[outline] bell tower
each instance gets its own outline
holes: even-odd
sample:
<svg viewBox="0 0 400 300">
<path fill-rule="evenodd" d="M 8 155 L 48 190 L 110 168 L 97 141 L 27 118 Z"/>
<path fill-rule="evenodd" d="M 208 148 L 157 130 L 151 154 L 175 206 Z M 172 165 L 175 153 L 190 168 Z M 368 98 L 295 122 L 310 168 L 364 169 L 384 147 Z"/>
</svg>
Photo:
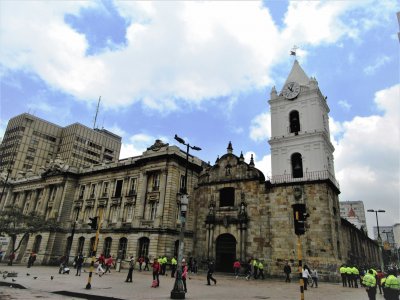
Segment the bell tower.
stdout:
<svg viewBox="0 0 400 300">
<path fill-rule="evenodd" d="M 335 179 L 333 156 L 334 148 L 330 140 L 329 121 L 329 108 L 326 99 L 320 91 L 316 78 L 307 76 L 297 60 L 294 60 L 293 66 L 280 92 L 276 91 L 274 86 L 271 91 L 269 103 L 271 115 L 271 136 L 269 143 L 271 147 L 272 175 L 272 180 L 295 180 Z"/>
</svg>

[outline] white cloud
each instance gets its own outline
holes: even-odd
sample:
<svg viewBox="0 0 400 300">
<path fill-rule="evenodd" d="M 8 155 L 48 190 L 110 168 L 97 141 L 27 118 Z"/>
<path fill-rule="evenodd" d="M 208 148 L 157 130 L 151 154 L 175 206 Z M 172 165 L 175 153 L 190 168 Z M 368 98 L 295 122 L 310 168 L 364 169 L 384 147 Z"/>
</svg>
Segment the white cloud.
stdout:
<svg viewBox="0 0 400 300">
<path fill-rule="evenodd" d="M 399 195 L 400 189 L 399 181 L 400 125 L 399 113 L 400 109 L 400 85 L 396 85 L 380 91 L 375 94 L 375 102 L 377 106 L 383 113 L 382 115 L 374 115 L 366 117 L 356 117 L 351 121 L 338 124 L 334 121 L 330 123 L 331 129 L 333 124 L 339 125 L 332 130 L 343 135 L 335 144 L 336 174 L 341 186 L 340 201 L 363 200 L 366 209 L 383 209 L 387 212 L 380 217 L 380 224 L 385 225 L 392 225 L 400 219 Z M 375 223 L 371 216 L 367 216 L 370 225 Z"/>
<path fill-rule="evenodd" d="M 253 155 L 254 163 L 255 163 L 255 167 L 261 171 L 262 171 L 267 181 L 269 176 L 270 177 L 272 173 L 271 172 L 271 155 L 267 155 L 262 157 L 259 161 L 257 155 L 253 152 L 249 151 L 251 152 L 247 152 L 244 154 L 245 160 L 248 164 L 249 163 L 251 158 L 251 155 Z"/>
<path fill-rule="evenodd" d="M 374 64 L 368 66 L 363 69 L 364 73 L 367 75 L 371 75 L 375 74 L 376 70 L 383 66 L 391 61 L 391 58 L 387 56 L 383 55 L 385 56 L 378 57 L 375 61 Z"/>
<path fill-rule="evenodd" d="M 89 56 L 85 54 L 89 46 L 86 37 L 68 26 L 63 19 L 66 13 L 78 15 L 81 8 L 88 6 L 97 7 L 96 2 L 78 1 L 69 2 L 27 1 L 1 1 L 1 12 L 0 43 L 8 46 L 0 48 L 1 63 L 6 69 L 27 71 L 35 73 L 50 86 L 72 95 L 82 101 L 96 102 L 98 95 L 102 95 L 103 103 L 106 108 L 118 108 L 140 101 L 149 109 L 161 111 L 177 110 L 185 104 L 198 106 L 204 101 L 219 97 L 236 95 L 246 90 L 263 87 L 271 82 L 270 69 L 281 61 L 294 43 L 314 46 L 324 43 L 332 43 L 343 37 L 355 37 L 361 29 L 353 24 L 362 21 L 355 18 L 346 23 L 340 18 L 355 9 L 367 9 L 365 3 L 356 1 L 303 2 L 290 2 L 285 18 L 286 27 L 280 32 L 266 7 L 260 2 L 251 1 L 247 2 L 151 2 L 117 1 L 113 4 L 127 20 L 126 46 Z M 373 15 L 379 17 L 376 24 L 369 23 L 365 28 L 378 24 L 384 13 L 372 10 Z M 388 11 L 392 6 L 381 6 Z"/>
<path fill-rule="evenodd" d="M 126 158 L 129 157 L 141 155 L 143 152 L 147 150 L 147 148 L 154 144 L 155 140 L 160 139 L 163 143 L 168 143 L 169 141 L 168 137 L 162 136 L 156 137 L 149 135 L 145 133 L 140 133 L 130 136 L 128 139 L 129 143 L 123 143 L 121 147 L 120 159 Z"/>
<path fill-rule="evenodd" d="M 339 101 L 338 102 L 339 106 L 343 108 L 345 111 L 349 111 L 351 108 L 352 107 L 350 103 L 349 103 L 345 100 L 341 100 Z"/>
<path fill-rule="evenodd" d="M 256 116 L 251 122 L 250 131 L 250 138 L 255 141 L 264 141 L 269 139 L 271 135 L 271 116 L 269 112 L 267 112 Z"/>
</svg>

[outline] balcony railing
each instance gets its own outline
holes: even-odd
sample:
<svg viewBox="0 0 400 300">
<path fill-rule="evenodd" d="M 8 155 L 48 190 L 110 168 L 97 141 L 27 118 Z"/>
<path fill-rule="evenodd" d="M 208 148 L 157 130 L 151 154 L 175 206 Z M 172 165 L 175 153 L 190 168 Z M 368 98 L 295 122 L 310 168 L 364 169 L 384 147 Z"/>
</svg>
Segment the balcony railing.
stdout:
<svg viewBox="0 0 400 300">
<path fill-rule="evenodd" d="M 269 177 L 268 178 L 272 184 L 292 183 L 293 182 L 315 181 L 325 180 L 329 180 L 339 189 L 340 189 L 340 185 L 339 184 L 335 178 L 329 171 L 325 170 L 323 171 L 319 171 L 307 172 L 303 173 L 303 177 L 295 178 L 291 175 L 293 174 L 276 175 Z"/>
</svg>

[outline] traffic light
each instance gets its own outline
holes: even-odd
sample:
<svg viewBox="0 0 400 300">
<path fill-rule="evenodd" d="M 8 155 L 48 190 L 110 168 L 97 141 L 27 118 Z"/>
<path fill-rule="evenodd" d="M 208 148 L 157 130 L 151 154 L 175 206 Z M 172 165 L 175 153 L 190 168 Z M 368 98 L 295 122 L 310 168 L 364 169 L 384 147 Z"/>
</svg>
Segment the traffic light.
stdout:
<svg viewBox="0 0 400 300">
<path fill-rule="evenodd" d="M 298 235 L 304 235 L 305 231 L 305 224 L 306 220 L 309 215 L 306 212 L 306 208 L 305 204 L 296 203 L 298 204 L 292 204 L 294 219 L 294 224 L 295 234 Z"/>
<path fill-rule="evenodd" d="M 91 228 L 93 230 L 97 230 L 98 225 L 97 223 L 98 217 L 92 217 L 94 218 L 89 218 L 89 220 L 90 220 L 88 224 Z"/>
</svg>

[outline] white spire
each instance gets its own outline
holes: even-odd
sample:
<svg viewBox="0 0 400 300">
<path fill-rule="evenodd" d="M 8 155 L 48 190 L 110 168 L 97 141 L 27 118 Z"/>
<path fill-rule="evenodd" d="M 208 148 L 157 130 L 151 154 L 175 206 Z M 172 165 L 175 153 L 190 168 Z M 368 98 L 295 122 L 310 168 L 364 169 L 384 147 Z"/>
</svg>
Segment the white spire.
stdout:
<svg viewBox="0 0 400 300">
<path fill-rule="evenodd" d="M 301 67 L 296 59 L 294 62 L 293 66 L 287 79 L 285 82 L 284 86 L 289 82 L 296 82 L 300 84 L 301 85 L 308 85 L 310 79 Z"/>
</svg>

